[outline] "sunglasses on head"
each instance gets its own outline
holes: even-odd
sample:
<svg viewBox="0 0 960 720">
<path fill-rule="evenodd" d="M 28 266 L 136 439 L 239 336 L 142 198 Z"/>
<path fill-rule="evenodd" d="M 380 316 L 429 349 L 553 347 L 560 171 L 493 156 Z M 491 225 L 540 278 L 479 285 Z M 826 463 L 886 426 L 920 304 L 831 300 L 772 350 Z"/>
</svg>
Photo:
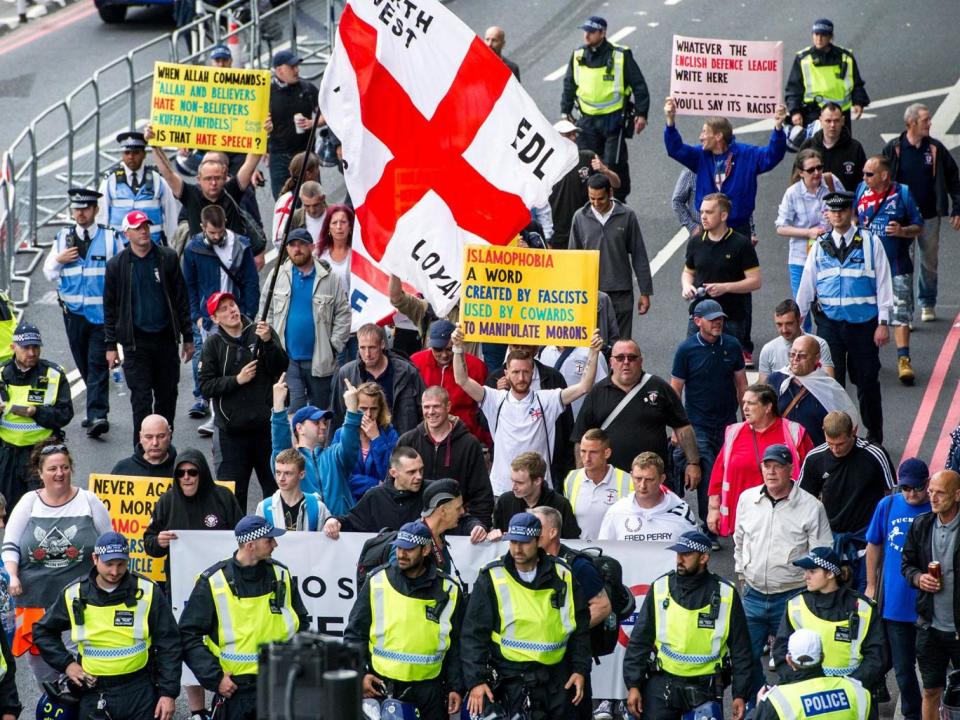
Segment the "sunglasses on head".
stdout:
<svg viewBox="0 0 960 720">
<path fill-rule="evenodd" d="M 68 453 L 68 450 L 66 446 L 62 444 L 57 444 L 53 445 L 48 445 L 43 447 L 40 451 L 40 456 L 47 456 L 52 454 L 63 453 Z"/>
<path fill-rule="evenodd" d="M 199 477 L 199 470 L 195 468 L 185 468 L 176 470 L 175 477 L 179 478 L 187 476 L 197 478 L 195 477 Z"/>
</svg>

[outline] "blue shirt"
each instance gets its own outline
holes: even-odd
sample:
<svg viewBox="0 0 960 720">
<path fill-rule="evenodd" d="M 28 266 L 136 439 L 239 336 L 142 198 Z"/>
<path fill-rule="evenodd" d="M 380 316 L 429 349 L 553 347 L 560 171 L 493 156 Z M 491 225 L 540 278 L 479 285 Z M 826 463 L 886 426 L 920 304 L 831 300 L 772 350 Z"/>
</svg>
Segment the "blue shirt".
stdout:
<svg viewBox="0 0 960 720">
<path fill-rule="evenodd" d="M 312 359 L 315 342 L 315 328 L 312 308 L 313 302 L 312 298 L 314 281 L 316 272 L 313 262 L 309 273 L 305 275 L 294 267 L 291 272 L 291 289 L 290 306 L 285 331 L 285 343 L 288 356 L 291 361 L 307 361 Z"/>
<path fill-rule="evenodd" d="M 861 182 L 856 191 L 855 207 L 860 227 L 866 227 L 870 232 L 881 240 L 888 259 L 892 276 L 911 274 L 914 268 L 910 252 L 913 242 L 912 238 L 887 237 L 886 228 L 890 222 L 899 222 L 902 226 L 923 225 L 923 219 L 908 186 L 898 183 L 893 183 L 887 193 L 878 197 L 867 187 L 865 182 Z M 882 207 L 876 208 L 882 199 Z"/>
<path fill-rule="evenodd" d="M 910 526 L 918 515 L 932 511 L 929 502 L 915 506 L 908 504 L 901 493 L 897 493 L 886 497 L 879 502 L 866 532 L 866 541 L 871 544 L 883 546 L 882 589 L 882 617 L 888 620 L 914 623 L 917 618 L 915 605 L 917 592 L 904 578 L 901 572 L 902 551 Z"/>
<path fill-rule="evenodd" d="M 736 413 L 739 406 L 734 375 L 745 367 L 740 343 L 732 335 L 723 334 L 715 343 L 708 343 L 698 332 L 682 341 L 675 354 L 672 371 L 673 377 L 684 381 L 685 407 L 690 424 L 699 428 L 721 430 L 736 420 Z"/>
<path fill-rule="evenodd" d="M 581 556 L 577 556 L 572 563 L 571 570 L 580 587 L 583 596 L 588 600 L 593 598 L 605 589 L 603 580 L 593 563 L 588 559 Z"/>
</svg>

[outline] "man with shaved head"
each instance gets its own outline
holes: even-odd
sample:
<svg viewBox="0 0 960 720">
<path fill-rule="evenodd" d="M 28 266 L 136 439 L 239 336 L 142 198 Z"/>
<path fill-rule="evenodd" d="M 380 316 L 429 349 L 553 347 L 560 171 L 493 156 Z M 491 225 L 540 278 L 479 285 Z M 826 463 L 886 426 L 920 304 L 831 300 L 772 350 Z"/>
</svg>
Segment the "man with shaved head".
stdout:
<svg viewBox="0 0 960 720">
<path fill-rule="evenodd" d="M 520 80 L 520 71 L 518 65 L 508 58 L 502 55 L 502 51 L 505 45 L 505 31 L 501 28 L 497 26 L 488 27 L 485 33 L 484 40 L 486 44 L 503 62 L 510 70 L 516 78 L 519 83 Z"/>
<path fill-rule="evenodd" d="M 805 428 L 815 446 L 824 443 L 823 420 L 830 411 L 843 411 L 853 419 L 854 426 L 859 426 L 860 422 L 856 406 L 841 385 L 822 368 L 821 344 L 814 335 L 803 334 L 794 339 L 789 352 L 788 365 L 767 375 L 766 382 L 776 390 L 778 395 L 778 406 L 781 417 L 797 422 Z"/>
<path fill-rule="evenodd" d="M 129 457 L 118 461 L 110 474 L 149 477 L 172 478 L 175 458 L 177 454 L 176 450 L 172 445 L 172 433 L 169 423 L 163 415 L 151 414 L 144 418 L 140 426 L 139 441 L 133 454 Z"/>
<path fill-rule="evenodd" d="M 950 469 L 935 473 L 930 479 L 928 489 L 931 511 L 915 518 L 910 528 L 904 545 L 901 569 L 906 580 L 918 590 L 916 650 L 922 685 L 922 719 L 929 720 L 937 718 L 948 665 L 960 670 L 960 640 L 957 635 L 958 627 L 957 607 L 960 602 L 960 583 L 956 583 L 956 571 L 960 565 L 956 554 L 960 548 L 957 538 L 960 527 L 960 474 Z M 931 572 L 930 564 L 939 563 L 938 572 Z"/>
</svg>

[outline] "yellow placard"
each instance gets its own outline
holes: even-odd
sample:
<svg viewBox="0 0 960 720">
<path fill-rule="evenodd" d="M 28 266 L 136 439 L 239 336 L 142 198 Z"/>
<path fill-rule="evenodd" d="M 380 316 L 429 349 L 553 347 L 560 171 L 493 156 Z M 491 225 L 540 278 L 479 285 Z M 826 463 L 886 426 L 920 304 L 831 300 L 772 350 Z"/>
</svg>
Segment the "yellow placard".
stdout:
<svg viewBox="0 0 960 720">
<path fill-rule="evenodd" d="M 224 68 L 155 62 L 150 121 L 154 134 L 150 144 L 227 152 L 266 153 L 267 137 L 263 124 L 269 111 L 270 71 Z"/>
<path fill-rule="evenodd" d="M 90 473 L 88 488 L 102 500 L 109 511 L 114 531 L 122 534 L 129 540 L 130 558 L 129 569 L 158 582 L 165 580 L 164 558 L 154 558 L 145 552 L 143 544 L 143 534 L 150 521 L 156 502 L 171 484 L 172 479 Z M 234 481 L 216 481 L 234 493 Z"/>
<path fill-rule="evenodd" d="M 468 245 L 465 250 L 460 312 L 460 319 L 466 341 L 566 346 L 588 346 L 597 323 L 599 250 L 543 250 L 485 245 Z"/>
</svg>

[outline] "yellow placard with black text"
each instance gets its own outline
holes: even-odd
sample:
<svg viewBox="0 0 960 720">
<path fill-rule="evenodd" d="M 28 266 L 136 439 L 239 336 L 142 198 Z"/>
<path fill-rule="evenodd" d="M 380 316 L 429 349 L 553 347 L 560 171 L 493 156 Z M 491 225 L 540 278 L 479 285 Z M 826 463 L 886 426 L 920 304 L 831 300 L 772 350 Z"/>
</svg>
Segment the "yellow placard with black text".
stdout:
<svg viewBox="0 0 960 720">
<path fill-rule="evenodd" d="M 172 479 L 90 473 L 88 488 L 102 500 L 109 511 L 114 531 L 123 534 L 129 542 L 130 558 L 129 569 L 158 582 L 165 581 L 164 558 L 155 558 L 146 554 L 143 543 L 144 532 L 150 521 L 156 502 L 171 484 Z M 216 481 L 234 493 L 234 481 Z"/>
<path fill-rule="evenodd" d="M 465 250 L 460 306 L 460 320 L 465 339 L 469 341 L 564 346 L 589 346 L 597 321 L 599 250 L 544 250 L 486 245 L 468 245 Z"/>
<path fill-rule="evenodd" d="M 150 141 L 151 145 L 246 153 L 266 153 L 267 137 L 263 125 L 269 111 L 270 71 L 212 67 L 156 62 L 152 92 L 150 122 L 154 135 Z"/>
</svg>

